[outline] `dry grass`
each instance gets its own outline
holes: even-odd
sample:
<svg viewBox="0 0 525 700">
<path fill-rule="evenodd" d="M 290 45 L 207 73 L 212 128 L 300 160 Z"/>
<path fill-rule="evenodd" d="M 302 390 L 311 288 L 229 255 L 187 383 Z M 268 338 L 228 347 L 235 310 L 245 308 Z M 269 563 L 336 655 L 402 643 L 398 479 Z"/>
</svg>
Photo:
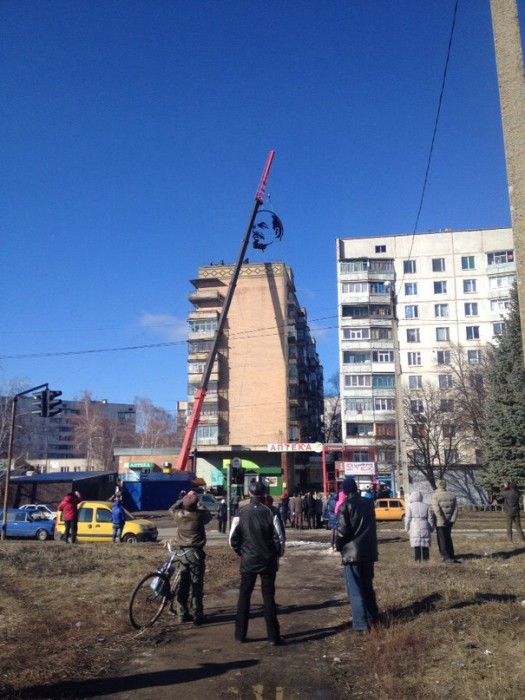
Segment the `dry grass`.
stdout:
<svg viewBox="0 0 525 700">
<path fill-rule="evenodd" d="M 523 635 L 525 619 L 525 583 L 523 572 L 525 549 L 507 545 L 501 535 L 479 533 L 473 536 L 455 534 L 454 541 L 463 564 L 440 564 L 437 548 L 433 547 L 431 563 L 416 565 L 412 560 L 412 551 L 406 541 L 384 539 L 380 549 L 380 561 L 376 570 L 376 590 L 384 619 L 378 629 L 356 643 L 350 631 L 336 650 L 341 658 L 341 668 L 336 670 L 349 696 L 382 700 L 404 700 L 409 697 L 424 700 L 452 697 L 458 700 L 517 700 L 525 697 L 525 676 L 524 672 L 525 642 Z"/>
<path fill-rule="evenodd" d="M 481 529 L 488 522 L 484 513 L 461 522 L 461 527 L 479 527 L 477 534 L 454 533 L 454 542 L 463 564 L 441 564 L 434 544 L 429 564 L 415 565 L 410 547 L 401 532 L 380 536 L 380 560 L 376 569 L 376 590 L 384 620 L 380 627 L 364 638 L 345 630 L 324 642 L 341 662 L 332 667 L 342 697 L 369 698 L 376 700 L 435 700 L 446 697 L 463 700 L 517 700 L 525 697 L 525 638 L 523 634 L 525 619 L 525 548 L 505 544 L 503 533 L 490 534 Z M 109 674 L 144 641 L 127 623 L 127 602 L 134 583 L 163 560 L 166 551 L 156 544 L 133 546 L 107 544 L 67 546 L 60 542 L 6 542 L 0 548 L 0 697 L 16 698 L 21 689 L 70 679 L 100 678 Z M 207 589 L 210 593 L 239 578 L 237 559 L 230 549 L 208 546 Z M 155 643 L 163 641 L 161 624 Z"/>
<path fill-rule="evenodd" d="M 157 544 L 144 544 L 136 546 L 103 544 L 67 546 L 59 542 L 19 542 L 7 540 L 0 547 L 0 629 L 0 697 L 16 697 L 16 691 L 35 685 L 48 684 L 73 677 L 77 679 L 103 677 L 133 648 L 137 633 L 127 622 L 127 603 L 134 583 L 149 571 L 154 570 L 166 556 L 165 550 Z M 234 554 L 209 548 L 207 579 L 212 587 L 214 581 L 225 581 L 238 575 L 237 569 L 230 567 Z"/>
</svg>

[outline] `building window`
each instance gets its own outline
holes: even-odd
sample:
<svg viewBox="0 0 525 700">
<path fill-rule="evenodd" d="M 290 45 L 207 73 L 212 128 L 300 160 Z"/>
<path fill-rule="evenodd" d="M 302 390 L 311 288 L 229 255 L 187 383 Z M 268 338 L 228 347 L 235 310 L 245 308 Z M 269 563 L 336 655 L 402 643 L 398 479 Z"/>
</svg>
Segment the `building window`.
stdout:
<svg viewBox="0 0 525 700">
<path fill-rule="evenodd" d="M 419 317 L 419 309 L 417 305 L 408 305 L 406 306 L 405 307 L 405 318 L 410 319 Z"/>
<path fill-rule="evenodd" d="M 420 375 L 409 375 L 408 377 L 408 381 L 409 389 L 413 390 L 417 390 L 422 388 L 422 376 Z"/>
<path fill-rule="evenodd" d="M 395 430 L 395 423 L 376 423 L 376 436 L 391 438 L 394 438 L 396 433 Z"/>
<path fill-rule="evenodd" d="M 491 300 L 490 304 L 490 308 L 491 312 L 499 313 L 503 313 L 507 311 L 510 307 L 510 298 L 503 298 L 501 299 L 495 299 Z"/>
<path fill-rule="evenodd" d="M 345 398 L 345 413 L 354 412 L 361 415 L 365 411 L 372 411 L 372 397 L 365 397 L 361 398 Z"/>
<path fill-rule="evenodd" d="M 391 411 L 395 410 L 395 404 L 393 398 L 374 398 L 374 410 L 380 412 L 387 411 Z"/>
<path fill-rule="evenodd" d="M 418 328 L 409 328 L 411 329 L 406 329 L 407 341 L 409 343 L 419 343 L 420 341 L 420 329 Z"/>
<path fill-rule="evenodd" d="M 466 293 L 476 293 L 477 291 L 477 280 L 475 279 L 467 279 L 463 280 L 463 292 Z"/>
<path fill-rule="evenodd" d="M 197 429 L 196 436 L 198 440 L 204 439 L 211 440 L 218 440 L 218 425 L 212 425 L 200 424 Z"/>
<path fill-rule="evenodd" d="M 449 449 L 445 449 L 444 452 L 445 460 L 447 464 L 453 464 L 457 463 L 459 458 L 459 454 L 457 448 L 453 448 Z"/>
<path fill-rule="evenodd" d="M 434 305 L 434 309 L 435 317 L 437 318 L 444 317 L 448 317 L 449 315 L 449 308 L 448 304 L 436 304 Z"/>
<path fill-rule="evenodd" d="M 513 250 L 508 250 L 504 251 L 500 251 L 492 253 L 487 253 L 487 262 L 488 266 L 508 264 L 514 262 L 514 257 Z"/>
<path fill-rule="evenodd" d="M 416 423 L 411 425 L 411 434 L 414 439 L 418 439 L 425 438 L 427 431 L 427 426 L 423 423 Z"/>
<path fill-rule="evenodd" d="M 469 375 L 469 386 L 472 388 L 479 388 L 483 387 L 484 383 L 483 375 L 479 374 L 475 374 L 471 372 Z"/>
<path fill-rule="evenodd" d="M 393 261 L 389 260 L 370 260 L 369 265 L 369 270 L 372 272 L 395 272 Z"/>
<path fill-rule="evenodd" d="M 408 365 L 411 366 L 417 366 L 421 365 L 421 352 L 408 352 L 407 355 L 408 361 Z"/>
<path fill-rule="evenodd" d="M 479 340 L 480 334 L 479 330 L 479 326 L 467 326 L 466 329 L 466 339 L 469 340 Z"/>
<path fill-rule="evenodd" d="M 445 259 L 443 258 L 435 258 L 437 259 L 432 259 L 432 271 L 435 272 L 444 272 L 445 270 Z"/>
<path fill-rule="evenodd" d="M 451 374 L 439 374 L 438 376 L 438 380 L 439 388 L 445 390 L 447 389 L 451 389 L 453 385 L 453 379 Z"/>
<path fill-rule="evenodd" d="M 444 424 L 443 423 L 442 428 L 443 437 L 448 438 L 453 438 L 456 434 L 456 430 L 454 425 L 452 424 Z"/>
<path fill-rule="evenodd" d="M 368 317 L 369 313 L 369 309 L 368 305 L 355 306 L 349 305 L 342 305 L 342 317 L 363 318 Z"/>
<path fill-rule="evenodd" d="M 469 302 L 471 303 L 466 303 L 464 304 L 465 316 L 468 317 L 474 316 L 478 316 L 478 303 L 476 302 Z"/>
<path fill-rule="evenodd" d="M 437 327 L 436 330 L 436 340 L 439 341 L 449 341 L 450 339 L 449 328 L 447 327 Z"/>
<path fill-rule="evenodd" d="M 374 388 L 391 388 L 395 386 L 395 374 L 374 374 L 372 377 L 372 384 Z"/>
<path fill-rule="evenodd" d="M 489 277 L 489 289 L 496 289 L 507 288 L 512 286 L 515 280 L 515 274 L 510 274 L 508 275 L 503 275 L 493 276 Z"/>
<path fill-rule="evenodd" d="M 449 365 L 451 361 L 451 354 L 449 350 L 444 350 L 446 351 L 437 351 L 437 363 L 440 365 Z"/>
<path fill-rule="evenodd" d="M 435 281 L 433 285 L 434 287 L 434 294 L 446 294 L 447 292 L 447 282 L 445 281 Z"/>
<path fill-rule="evenodd" d="M 346 423 L 346 437 L 355 437 L 360 436 L 373 435 L 373 424 L 369 423 Z"/>
<path fill-rule="evenodd" d="M 347 351 L 343 351 L 343 364 L 361 364 L 365 363 L 370 362 L 370 352 Z"/>
<path fill-rule="evenodd" d="M 356 272 L 366 272 L 368 269 L 368 260 L 355 260 L 351 261 L 345 261 L 340 263 L 340 270 L 341 274 L 344 274 Z"/>
<path fill-rule="evenodd" d="M 461 266 L 462 270 L 468 270 L 475 269 L 475 257 L 473 256 L 462 256 L 461 259 Z"/>
<path fill-rule="evenodd" d="M 417 290 L 417 283 L 415 282 L 413 283 L 405 283 L 404 287 L 405 291 L 405 296 L 417 295 L 418 291 Z"/>
<path fill-rule="evenodd" d="M 383 351 L 372 351 L 372 361 L 379 363 L 394 363 L 394 351 L 381 350 Z"/>
<path fill-rule="evenodd" d="M 217 326 L 217 319 L 193 319 L 189 321 L 189 332 L 192 334 L 208 334 L 212 333 L 216 330 Z"/>
<path fill-rule="evenodd" d="M 372 386 L 372 379 L 371 375 L 363 375 L 360 374 L 356 375 L 344 375 L 344 382 L 345 388 L 360 387 L 368 387 Z"/>
<path fill-rule="evenodd" d="M 410 410 L 412 414 L 420 414 L 424 413 L 424 404 L 422 399 L 414 399 L 410 401 Z"/>
<path fill-rule="evenodd" d="M 452 399 L 441 399 L 440 404 L 440 411 L 443 412 L 450 412 L 450 413 L 454 412 L 454 400 Z"/>
<path fill-rule="evenodd" d="M 370 328 L 361 328 L 356 327 L 352 328 L 343 328 L 343 340 L 351 340 L 370 339 Z"/>
<path fill-rule="evenodd" d="M 482 356 L 481 354 L 481 350 L 468 350 L 467 353 L 467 358 L 468 364 L 476 365 L 481 363 Z"/>
<path fill-rule="evenodd" d="M 375 253 L 386 253 L 386 245 L 376 245 L 375 248 Z"/>
<path fill-rule="evenodd" d="M 369 283 L 369 291 L 371 295 L 382 295 L 387 294 L 389 290 L 387 287 L 385 282 L 374 281 Z"/>
<path fill-rule="evenodd" d="M 504 326 L 505 326 L 504 322 L 495 322 L 492 324 L 493 328 L 493 335 L 498 336 L 502 335 L 503 334 Z"/>
<path fill-rule="evenodd" d="M 368 451 L 364 450 L 356 450 L 352 452 L 351 457 L 349 461 L 354 462 L 369 462 L 373 461 L 373 459 Z"/>
<path fill-rule="evenodd" d="M 406 274 L 411 274 L 416 273 L 416 261 L 414 260 L 407 260 L 403 261 L 403 272 Z"/>
<path fill-rule="evenodd" d="M 190 340 L 188 343 L 188 353 L 190 354 L 205 353 L 209 353 L 212 345 L 213 340 Z"/>
<path fill-rule="evenodd" d="M 368 282 L 342 282 L 341 288 L 342 294 L 349 294 L 353 293 L 368 294 Z"/>
<path fill-rule="evenodd" d="M 379 327 L 375 327 L 370 330 L 372 340 L 388 340 L 392 339 L 392 329 L 388 327 L 384 328 Z"/>
</svg>

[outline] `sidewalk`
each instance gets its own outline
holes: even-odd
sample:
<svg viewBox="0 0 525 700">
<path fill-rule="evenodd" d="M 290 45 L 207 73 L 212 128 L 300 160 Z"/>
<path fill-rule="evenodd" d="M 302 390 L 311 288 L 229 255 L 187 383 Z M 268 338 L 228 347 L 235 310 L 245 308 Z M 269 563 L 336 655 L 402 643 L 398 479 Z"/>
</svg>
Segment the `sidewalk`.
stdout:
<svg viewBox="0 0 525 700">
<path fill-rule="evenodd" d="M 287 700 L 293 698 L 335 700 L 341 696 L 331 684 L 330 638 L 346 633 L 349 610 L 339 556 L 331 552 L 328 542 L 330 534 L 325 530 L 299 531 L 287 530 L 287 549 L 277 577 L 276 596 L 281 632 L 287 643 L 285 647 L 272 647 L 267 643 L 259 585 L 255 589 L 252 599 L 252 610 L 247 643 L 239 644 L 234 641 L 234 623 L 238 589 L 232 587 L 205 598 L 205 611 L 211 623 L 197 628 L 190 624 L 181 625 L 165 613 L 153 629 L 144 634 L 153 638 L 138 657 L 127 659 L 119 676 L 100 682 L 99 688 L 89 687 L 90 697 L 113 698 L 117 700 L 166 700 L 175 697 L 245 698 Z"/>
</svg>

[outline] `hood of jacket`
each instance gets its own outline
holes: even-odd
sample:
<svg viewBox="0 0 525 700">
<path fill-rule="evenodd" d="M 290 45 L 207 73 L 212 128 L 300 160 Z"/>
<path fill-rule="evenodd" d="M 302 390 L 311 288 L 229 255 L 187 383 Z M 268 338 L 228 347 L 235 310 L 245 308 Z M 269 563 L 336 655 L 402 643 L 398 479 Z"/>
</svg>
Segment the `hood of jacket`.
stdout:
<svg viewBox="0 0 525 700">
<path fill-rule="evenodd" d="M 417 502 L 421 502 L 422 500 L 422 496 L 421 492 L 416 490 L 417 491 L 412 491 L 409 495 L 409 502 L 412 503 Z"/>
</svg>

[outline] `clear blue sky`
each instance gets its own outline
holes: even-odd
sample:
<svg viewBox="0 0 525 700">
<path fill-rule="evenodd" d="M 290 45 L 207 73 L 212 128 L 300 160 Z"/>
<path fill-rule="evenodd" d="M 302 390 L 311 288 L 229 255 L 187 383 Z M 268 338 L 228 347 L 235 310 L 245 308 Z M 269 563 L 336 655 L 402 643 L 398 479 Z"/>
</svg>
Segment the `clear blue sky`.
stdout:
<svg viewBox="0 0 525 700">
<path fill-rule="evenodd" d="M 86 388 L 98 399 L 127 403 L 141 395 L 170 410 L 186 395 L 186 322 L 191 284 L 199 265 L 236 259 L 253 204 L 255 191 L 269 150 L 277 151 L 266 192 L 285 227 L 284 240 L 263 252 L 249 249 L 250 260 L 281 260 L 293 267 L 300 304 L 306 306 L 327 378 L 338 369 L 335 238 L 412 232 L 416 221 L 448 47 L 455 0 L 1 0 L 0 19 L 1 274 L 0 384 L 21 376 L 31 386 L 46 382 L 72 400 Z M 509 226 L 510 221 L 489 0 L 460 0 L 439 126 L 418 231 Z M 4 356 L 121 348 L 173 341 L 178 345 L 136 350 L 13 359 Z"/>
</svg>

